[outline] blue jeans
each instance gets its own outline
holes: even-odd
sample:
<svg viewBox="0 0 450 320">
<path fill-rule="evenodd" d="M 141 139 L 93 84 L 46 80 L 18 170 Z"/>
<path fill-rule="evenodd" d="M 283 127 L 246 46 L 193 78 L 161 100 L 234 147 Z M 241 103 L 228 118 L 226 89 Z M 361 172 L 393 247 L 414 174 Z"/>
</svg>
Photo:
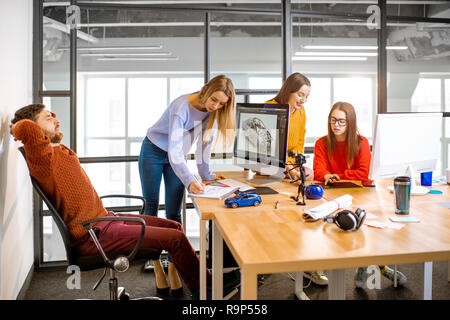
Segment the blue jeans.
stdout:
<svg viewBox="0 0 450 320">
<path fill-rule="evenodd" d="M 140 154 L 138 160 L 139 171 L 143 196 L 146 201 L 146 208 L 143 214 L 157 216 L 159 205 L 159 199 L 161 180 L 164 176 L 165 190 L 165 196 L 166 218 L 172 220 L 176 221 L 181 223 L 181 207 L 185 189 L 184 185 L 174 172 L 169 162 L 167 152 L 154 145 L 146 136 L 142 143 Z"/>
</svg>

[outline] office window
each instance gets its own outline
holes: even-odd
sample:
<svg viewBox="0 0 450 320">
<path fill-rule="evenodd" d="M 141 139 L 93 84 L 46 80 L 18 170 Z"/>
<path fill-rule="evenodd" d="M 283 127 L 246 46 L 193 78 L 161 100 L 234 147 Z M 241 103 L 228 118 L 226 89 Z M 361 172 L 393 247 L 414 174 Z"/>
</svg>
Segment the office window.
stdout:
<svg viewBox="0 0 450 320">
<path fill-rule="evenodd" d="M 233 82 L 235 88 L 244 89 L 249 89 L 250 85 L 247 74 L 278 73 L 282 70 L 281 51 L 281 17 L 278 15 L 264 15 L 264 14 L 252 15 L 250 20 L 245 14 L 221 13 L 211 13 L 211 36 L 210 40 L 211 60 L 211 71 L 213 75 L 225 73 Z"/>
<path fill-rule="evenodd" d="M 128 88 L 127 92 L 128 96 L 128 108 L 127 112 L 128 120 L 128 136 L 135 137 L 141 137 L 145 136 L 148 127 L 152 125 L 158 120 L 165 110 L 167 106 L 167 78 L 130 78 L 128 81 Z"/>
<path fill-rule="evenodd" d="M 388 73 L 387 94 L 387 112 L 438 112 L 443 110 L 443 103 L 441 96 L 441 79 L 449 79 L 450 69 L 449 57 L 445 54 L 447 50 L 442 45 L 446 40 L 445 30 L 449 28 L 449 24 L 415 23 L 407 23 L 395 26 L 389 26 L 392 22 L 388 21 L 388 46 L 395 48 L 387 51 L 387 69 Z"/>
<path fill-rule="evenodd" d="M 204 83 L 204 77 L 178 77 L 176 78 L 170 78 L 170 102 L 182 95 L 199 91 L 203 87 Z"/>
<path fill-rule="evenodd" d="M 87 164 L 82 164 L 82 165 L 90 180 L 97 192 L 99 196 L 110 194 L 127 194 L 128 192 L 125 182 L 126 168 L 127 163 L 91 163 Z"/>
<path fill-rule="evenodd" d="M 413 112 L 439 112 L 442 110 L 441 101 L 441 79 L 436 79 L 420 78 L 412 95 L 411 100 L 411 107 Z"/>
<path fill-rule="evenodd" d="M 69 33 L 63 31 L 66 31 L 66 7 L 56 5 L 46 4 L 42 17 L 43 29 L 42 54 L 42 77 L 44 90 L 70 90 L 70 68 L 69 49 L 70 44 Z"/>
<path fill-rule="evenodd" d="M 450 79 L 445 79 L 445 98 L 445 109 L 444 109 L 446 112 L 450 112 Z"/>
<path fill-rule="evenodd" d="M 373 133 L 373 125 L 372 127 L 373 119 L 373 113 L 375 106 L 373 96 L 373 82 L 372 78 L 364 77 L 352 77 L 348 78 L 338 78 L 334 79 L 333 103 L 340 101 L 351 103 L 354 107 L 356 112 L 358 128 L 359 128 L 361 134 L 371 140 Z"/>
<path fill-rule="evenodd" d="M 56 224 L 51 216 L 44 216 L 42 221 L 43 227 L 43 258 L 44 262 L 57 261 L 63 261 L 67 259 L 65 249 L 61 235 Z"/>
<path fill-rule="evenodd" d="M 306 141 L 305 146 L 314 146 L 315 142 L 318 138 L 327 134 L 327 124 L 328 114 L 331 107 L 330 101 L 331 89 L 331 78 L 324 78 L 308 77 L 311 83 L 311 88 L 310 95 L 304 106 L 306 114 Z"/>
<path fill-rule="evenodd" d="M 448 149 L 447 156 L 447 164 L 446 168 L 450 168 L 450 144 L 447 144 L 447 151 Z"/>
<path fill-rule="evenodd" d="M 249 76 L 249 89 L 272 89 L 277 91 L 281 88 L 282 84 L 281 77 L 255 77 Z M 251 95 L 249 99 L 250 103 L 263 103 L 274 98 L 276 95 L 276 93 L 272 94 L 262 95 Z"/>
<path fill-rule="evenodd" d="M 122 137 L 125 133 L 125 124 L 123 120 L 125 116 L 125 80 L 122 78 L 88 78 L 87 85 L 86 111 L 86 137 Z"/>
</svg>

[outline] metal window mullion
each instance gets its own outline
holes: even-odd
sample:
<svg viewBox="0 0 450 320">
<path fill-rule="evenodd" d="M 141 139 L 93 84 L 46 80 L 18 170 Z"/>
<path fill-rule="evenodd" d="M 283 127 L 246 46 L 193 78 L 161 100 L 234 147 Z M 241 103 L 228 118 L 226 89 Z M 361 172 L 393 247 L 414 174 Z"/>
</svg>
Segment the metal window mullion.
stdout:
<svg viewBox="0 0 450 320">
<path fill-rule="evenodd" d="M 310 11 L 292 10 L 290 15 L 300 18 L 334 19 L 353 20 L 367 21 L 367 19 L 371 16 L 368 14 L 361 14 L 345 13 L 341 13 L 337 12 L 337 13 L 328 12 L 314 11 Z"/>
<path fill-rule="evenodd" d="M 129 76 L 128 74 L 125 78 L 125 142 L 125 154 L 128 155 L 132 152 L 130 146 L 131 142 L 129 140 Z M 131 194 L 130 190 L 131 182 L 131 166 L 129 162 L 125 162 L 125 184 L 126 182 L 125 188 L 126 186 L 125 193 L 127 194 Z M 126 199 L 127 206 L 131 203 L 131 199 Z"/>
<path fill-rule="evenodd" d="M 71 93 L 70 98 L 70 148 L 77 154 L 77 136 L 76 138 L 77 130 L 77 121 L 76 117 L 77 113 L 77 87 L 76 89 L 77 81 L 77 28 L 71 28 L 70 33 L 70 91 Z M 71 5 L 77 5 L 77 0 L 70 0 Z"/>
<path fill-rule="evenodd" d="M 84 98 L 83 96 L 84 102 L 83 104 L 84 108 L 83 119 L 84 123 L 83 130 L 84 147 L 83 154 L 86 155 L 87 153 L 88 140 L 87 135 L 87 125 L 88 121 L 87 112 L 88 107 L 87 102 L 88 104 L 88 98 L 87 98 L 89 93 L 88 82 L 89 81 L 88 77 L 84 76 L 83 75 L 84 94 Z"/>
<path fill-rule="evenodd" d="M 187 6 L 175 5 L 171 6 L 165 5 L 139 4 L 115 3 L 107 3 L 99 4 L 82 1 L 77 5 L 84 8 L 97 9 L 117 9 L 140 10 L 149 9 L 153 10 L 168 11 L 195 12 L 208 12 L 229 13 L 236 14 L 259 15 L 280 15 L 279 10 L 273 9 L 264 9 L 242 8 L 225 8 L 206 6 L 203 7 L 199 6 Z"/>
<path fill-rule="evenodd" d="M 390 16 L 386 16 L 387 21 L 404 22 L 411 22 L 418 23 L 416 22 L 427 23 L 435 23 L 439 24 L 440 23 L 445 24 L 450 23 L 450 19 L 448 18 L 437 18 L 433 17 L 413 16 L 394 16 L 388 15 Z"/>
<path fill-rule="evenodd" d="M 33 1 L 34 6 L 33 11 L 34 16 L 33 17 L 33 101 L 37 103 L 42 103 L 42 98 L 40 94 L 43 88 L 43 0 Z"/>
<path fill-rule="evenodd" d="M 282 14 L 281 18 L 282 22 L 281 25 L 282 31 L 281 29 L 282 37 L 282 81 L 285 81 L 292 72 L 292 25 L 291 4 L 291 0 L 282 0 L 281 7 L 282 5 Z"/>
<path fill-rule="evenodd" d="M 377 92 L 377 78 L 372 76 L 371 78 L 372 90 L 373 97 L 372 102 L 372 143 L 374 138 L 373 135 L 373 130 L 375 127 L 376 118 L 377 112 L 377 103 L 378 99 Z"/>
<path fill-rule="evenodd" d="M 446 120 L 444 116 L 443 118 L 442 132 L 441 147 L 441 157 L 442 161 L 441 170 L 441 174 L 445 175 L 445 171 L 443 171 L 447 168 L 448 164 L 448 143 L 446 140 Z M 445 79 L 441 78 L 441 110 L 444 114 L 446 108 L 445 101 Z"/>
<path fill-rule="evenodd" d="M 332 106 L 334 100 L 335 92 L 334 87 L 335 89 L 335 76 L 331 76 L 330 79 L 330 104 L 328 105 Z"/>
<path fill-rule="evenodd" d="M 387 59 L 386 55 L 387 33 L 386 26 L 387 22 L 386 15 L 387 6 L 386 4 L 386 0 L 378 0 L 378 5 L 380 9 L 380 24 L 377 35 L 378 48 L 377 73 L 378 80 L 377 85 L 377 112 L 381 114 L 387 113 Z"/>
<path fill-rule="evenodd" d="M 42 97 L 46 96 L 53 97 L 70 97 L 71 95 L 71 91 L 69 90 L 40 90 L 39 92 L 39 96 Z"/>
<path fill-rule="evenodd" d="M 42 97 L 40 93 L 43 87 L 43 0 L 34 1 L 33 12 L 33 100 L 37 103 L 42 103 Z M 35 270 L 39 270 L 43 263 L 43 232 L 42 228 L 43 224 L 42 211 L 42 200 L 34 189 L 33 192 L 33 212 L 34 246 L 33 250 L 34 256 L 34 266 Z"/>
<path fill-rule="evenodd" d="M 205 12 L 204 31 L 204 83 L 206 84 L 210 79 L 211 67 L 210 46 L 210 22 L 211 18 L 210 16 L 210 12 Z"/>
</svg>

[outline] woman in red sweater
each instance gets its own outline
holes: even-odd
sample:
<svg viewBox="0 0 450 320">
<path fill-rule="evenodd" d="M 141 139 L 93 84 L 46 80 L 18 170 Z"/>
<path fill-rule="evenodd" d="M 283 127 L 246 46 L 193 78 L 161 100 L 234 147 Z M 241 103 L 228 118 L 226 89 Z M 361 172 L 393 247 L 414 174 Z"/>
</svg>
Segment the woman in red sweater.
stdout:
<svg viewBox="0 0 450 320">
<path fill-rule="evenodd" d="M 350 180 L 361 180 L 363 184 L 370 184 L 370 180 L 368 179 L 371 154 L 368 140 L 359 134 L 357 127 L 356 114 L 354 108 L 350 103 L 342 102 L 336 102 L 331 109 L 328 118 L 328 135 L 317 140 L 315 145 L 313 167 L 315 180 L 324 181 L 325 186 L 329 182 L 337 181 L 341 179 Z"/>
<path fill-rule="evenodd" d="M 350 180 L 361 180 L 364 186 L 372 183 L 368 178 L 369 174 L 370 162 L 371 154 L 368 140 L 364 137 L 360 135 L 357 128 L 356 115 L 354 108 L 350 103 L 342 102 L 336 102 L 331 109 L 328 118 L 328 135 L 321 138 L 315 143 L 313 168 L 315 180 L 324 181 L 325 186 L 329 182 L 333 182 L 341 179 Z M 383 265 L 379 267 L 382 275 L 392 281 L 394 281 L 394 275 L 397 274 L 397 280 L 400 285 L 404 285 L 407 281 L 406 277 L 401 271 L 397 271 L 387 266 Z M 355 275 L 355 286 L 361 288 L 366 283 L 368 275 L 367 268 L 358 268 Z"/>
</svg>

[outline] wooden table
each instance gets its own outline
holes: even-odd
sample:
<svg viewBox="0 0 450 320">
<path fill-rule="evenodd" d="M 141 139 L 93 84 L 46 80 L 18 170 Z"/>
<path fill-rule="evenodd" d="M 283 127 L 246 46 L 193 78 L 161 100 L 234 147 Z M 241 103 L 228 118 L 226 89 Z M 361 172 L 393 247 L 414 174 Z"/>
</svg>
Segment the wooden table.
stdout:
<svg viewBox="0 0 450 320">
<path fill-rule="evenodd" d="M 346 268 L 364 267 L 371 265 L 419 263 L 425 262 L 424 281 L 424 299 L 431 299 L 431 261 L 450 261 L 450 211 L 434 202 L 450 200 L 450 187 L 446 185 L 432 188 L 444 191 L 442 195 L 411 196 L 410 215 L 420 219 L 420 223 L 407 223 L 400 231 L 391 228 L 379 229 L 366 226 L 355 232 L 344 232 L 335 225 L 322 222 L 305 222 L 302 218 L 303 211 L 344 194 L 353 195 L 353 210 L 360 207 L 377 216 L 379 221 L 388 221 L 388 216 L 395 216 L 393 194 L 386 189 L 392 183 L 392 179 L 377 181 L 377 188 L 370 187 L 346 189 L 326 189 L 322 200 L 307 200 L 306 207 L 298 206 L 288 197 L 297 193 L 297 186 L 284 181 L 269 186 L 280 193 L 273 195 L 262 195 L 262 204 L 258 207 L 247 207 L 231 209 L 225 207 L 222 200 L 204 199 L 196 198 L 194 204 L 200 213 L 203 225 L 208 220 L 213 219 L 213 299 L 222 299 L 222 239 L 224 239 L 241 269 L 241 299 L 257 299 L 257 275 L 312 270 L 329 270 L 329 299 L 345 299 L 345 285 L 344 272 Z M 220 172 L 222 176 L 245 182 L 243 172 Z M 205 243 L 201 252 L 201 272 L 206 272 Z M 200 235 L 203 243 L 206 234 L 204 229 Z M 301 282 L 296 284 L 296 290 L 302 290 Z M 278 199 L 278 210 L 273 206 Z M 298 279 L 303 275 L 299 272 Z"/>
</svg>

